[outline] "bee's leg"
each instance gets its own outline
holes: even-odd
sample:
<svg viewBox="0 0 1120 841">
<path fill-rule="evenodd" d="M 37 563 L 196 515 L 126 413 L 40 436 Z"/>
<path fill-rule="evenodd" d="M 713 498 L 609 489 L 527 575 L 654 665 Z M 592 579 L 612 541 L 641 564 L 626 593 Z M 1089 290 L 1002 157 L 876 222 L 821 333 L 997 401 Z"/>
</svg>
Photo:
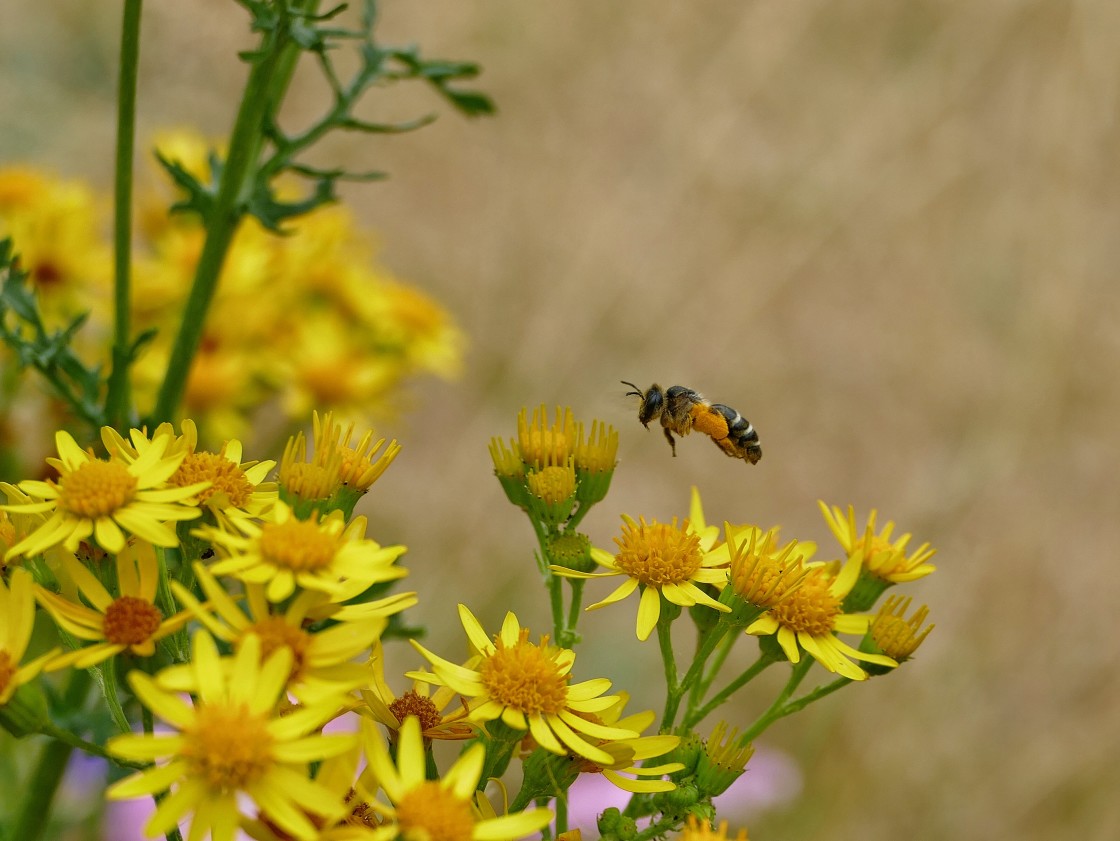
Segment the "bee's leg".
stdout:
<svg viewBox="0 0 1120 841">
<path fill-rule="evenodd" d="M 671 447 L 672 451 L 673 457 L 676 457 L 675 446 L 675 440 L 669 428 L 664 426 L 663 431 Z"/>
</svg>

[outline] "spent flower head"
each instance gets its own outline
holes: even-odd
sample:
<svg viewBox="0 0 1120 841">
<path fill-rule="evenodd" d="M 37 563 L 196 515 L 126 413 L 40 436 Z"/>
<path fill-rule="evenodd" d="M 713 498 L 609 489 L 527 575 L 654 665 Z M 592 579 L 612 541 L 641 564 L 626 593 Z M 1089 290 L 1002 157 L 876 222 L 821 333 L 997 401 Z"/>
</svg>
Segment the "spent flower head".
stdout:
<svg viewBox="0 0 1120 841">
<path fill-rule="evenodd" d="M 425 743 L 435 740 L 464 740 L 478 735 L 479 727 L 468 719 L 469 709 L 464 702 L 448 714 L 443 711 L 460 696 L 448 686 L 438 686 L 432 693 L 433 685 L 422 679 L 414 679 L 412 687 L 401 695 L 396 695 L 385 680 L 384 669 L 384 653 L 381 641 L 376 641 L 369 658 L 367 677 L 368 685 L 360 690 L 361 702 L 354 706 L 354 711 L 371 718 L 388 729 L 391 740 L 395 743 L 402 723 L 411 716 L 419 722 Z"/>
</svg>

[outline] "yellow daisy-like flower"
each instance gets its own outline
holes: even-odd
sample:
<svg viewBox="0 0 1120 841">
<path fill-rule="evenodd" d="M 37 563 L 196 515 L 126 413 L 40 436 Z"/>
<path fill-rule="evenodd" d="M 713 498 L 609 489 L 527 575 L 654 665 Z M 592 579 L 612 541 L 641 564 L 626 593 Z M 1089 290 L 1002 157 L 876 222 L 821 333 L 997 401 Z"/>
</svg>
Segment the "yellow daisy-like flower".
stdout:
<svg viewBox="0 0 1120 841">
<path fill-rule="evenodd" d="M 9 512 L 0 508 L 0 572 L 7 570 L 9 565 L 20 563 L 23 559 L 22 553 L 8 552 L 40 527 L 46 521 L 42 514 Z M 33 504 L 33 500 L 13 485 L 6 482 L 0 482 L 0 490 L 6 497 L 8 503 L 17 506 Z"/>
<path fill-rule="evenodd" d="M 9 589 L 0 578 L 0 705 L 7 704 L 18 687 L 35 678 L 47 662 L 57 652 L 51 651 L 25 664 L 20 665 L 30 639 L 34 622 L 35 604 L 33 592 L 33 577 L 25 570 L 18 568 L 12 571 Z"/>
<path fill-rule="evenodd" d="M 363 739 L 369 764 L 359 781 L 358 790 L 374 810 L 386 819 L 383 825 L 370 833 L 370 841 L 388 841 L 399 838 L 405 841 L 512 841 L 539 831 L 552 820 L 550 810 L 537 808 L 498 817 L 481 817 L 473 800 L 482 774 L 485 752 L 483 744 L 475 744 L 468 748 L 438 780 L 427 780 L 425 750 L 418 720 L 409 716 L 400 728 L 395 762 L 374 724 L 363 719 Z M 371 796 L 379 787 L 385 794 L 388 804 Z"/>
<path fill-rule="evenodd" d="M 499 719 L 512 730 L 527 731 L 541 747 L 555 754 L 573 753 L 605 766 L 612 765 L 617 759 L 592 741 L 636 738 L 640 734 L 632 729 L 608 726 L 588 720 L 585 716 L 601 712 L 614 705 L 619 696 L 601 694 L 610 688 L 610 680 L 599 678 L 570 685 L 570 674 L 575 658 L 574 652 L 549 644 L 546 635 L 539 645 L 528 642 L 529 630 L 521 627 L 512 611 L 507 613 L 500 632 L 492 641 L 466 605 L 459 604 L 459 615 L 471 645 L 478 655 L 466 665 L 455 664 L 428 651 L 414 640 L 409 640 L 432 665 L 434 673 L 408 673 L 410 677 L 449 687 L 470 700 L 471 720 L 482 723 Z"/>
<path fill-rule="evenodd" d="M 154 431 L 153 439 L 166 435 L 172 439 L 167 451 L 168 455 L 183 453 L 183 460 L 178 469 L 168 480 L 169 485 L 177 487 L 205 485 L 198 495 L 196 504 L 213 512 L 216 517 L 264 517 L 278 497 L 276 484 L 263 482 L 277 462 L 271 460 L 242 462 L 243 448 L 240 441 L 232 439 L 225 442 L 218 453 L 199 450 L 197 425 L 189 418 L 181 422 L 182 435 L 176 437 L 171 423 L 163 423 Z M 153 443 L 142 430 L 132 429 L 128 440 L 110 427 L 103 427 L 102 440 L 107 452 L 128 461 L 134 460 Z"/>
<path fill-rule="evenodd" d="M 301 703 L 311 704 L 347 693 L 366 683 L 369 670 L 353 660 L 368 649 L 388 625 L 385 616 L 371 613 L 354 620 L 345 620 L 322 630 L 312 631 L 310 614 L 330 597 L 316 590 L 302 590 L 280 613 L 268 602 L 263 584 L 245 584 L 246 612 L 200 562 L 194 565 L 199 584 L 208 602 L 201 605 L 188 589 L 173 580 L 171 585 L 177 599 L 217 638 L 232 645 L 237 651 L 250 636 L 260 638 L 262 658 L 285 646 L 294 655 L 287 688 Z M 196 674 L 188 665 L 164 669 L 160 674 L 160 685 L 168 689 L 197 691 L 191 682 Z M 408 606 L 409 601 L 397 599 L 395 607 L 399 611 Z"/>
<path fill-rule="evenodd" d="M 828 564 L 813 565 L 798 583 L 796 588 L 748 627 L 745 632 L 761 636 L 774 635 L 790 662 L 799 663 L 802 648 L 811 655 L 826 669 L 852 680 L 865 680 L 868 674 L 851 660 L 860 660 L 886 666 L 895 666 L 897 662 L 886 656 L 862 652 L 838 639 L 835 633 L 862 634 L 866 632 L 872 617 L 865 615 L 843 614 L 842 603 L 859 578 L 861 557 L 857 553 L 845 563 L 838 575 L 833 575 Z"/>
<path fill-rule="evenodd" d="M 846 514 L 837 506 L 828 506 L 822 501 L 817 502 L 829 527 L 849 557 L 859 552 L 863 555 L 863 572 L 875 578 L 894 584 L 917 580 L 935 571 L 936 567 L 927 562 L 936 552 L 925 542 L 907 557 L 907 551 L 912 535 L 908 533 L 891 542 L 895 524 L 890 520 L 880 531 L 876 531 L 877 511 L 872 508 L 865 529 L 861 531 L 857 526 L 853 507 L 849 506 Z"/>
<path fill-rule="evenodd" d="M 679 527 L 675 518 L 671 523 L 646 522 L 644 518 L 637 522 L 623 514 L 623 536 L 614 539 L 620 550 L 614 555 L 597 548 L 591 548 L 592 558 L 611 573 L 585 573 L 554 566 L 552 571 L 561 576 L 586 579 L 626 575 L 626 580 L 610 595 L 586 609 L 593 610 L 622 600 L 637 590 L 641 591 L 635 631 L 639 640 L 646 640 L 657 625 L 661 612 L 661 598 L 685 608 L 700 604 L 727 613 L 730 608 L 718 602 L 700 588 L 698 584 L 724 585 L 727 579 L 727 553 L 706 552 L 704 544 L 713 537 L 710 527 L 703 528 L 703 535 L 692 528 L 688 521 Z"/>
<path fill-rule="evenodd" d="M 67 599 L 40 586 L 36 586 L 36 598 L 63 630 L 80 640 L 95 641 L 95 644 L 70 651 L 52 659 L 49 669 L 69 667 L 89 668 L 127 649 L 136 656 L 149 657 L 154 654 L 157 641 L 185 626 L 191 616 L 186 610 L 166 619 L 155 603 L 159 574 L 159 566 L 153 546 L 143 541 L 133 541 L 115 557 L 119 595 L 115 598 L 90 571 L 71 556 L 63 560 L 64 570 L 92 607 Z"/>
<path fill-rule="evenodd" d="M 41 501 L 29 504 L 3 506 L 6 510 L 25 513 L 51 513 L 50 517 L 33 533 L 8 550 L 7 555 L 37 555 L 60 543 L 72 552 L 91 534 L 100 547 L 111 553 L 121 552 L 125 545 L 127 531 L 157 546 L 170 547 L 179 545 L 175 531 L 167 522 L 194 519 L 201 514 L 200 509 L 183 504 L 206 487 L 204 483 L 182 487 L 168 487 L 166 483 L 180 466 L 184 454 L 166 455 L 171 437 L 159 436 L 141 456 L 128 464 L 118 459 L 101 460 L 80 449 L 69 432 L 60 431 L 55 435 L 59 458 L 46 460 L 61 474 L 57 482 L 29 480 L 20 483 L 19 488 L 30 497 Z"/>
<path fill-rule="evenodd" d="M 374 584 L 404 577 L 409 571 L 393 564 L 406 550 L 403 546 L 384 547 L 364 537 L 365 518 L 356 518 L 347 526 L 340 516 L 331 515 L 321 519 L 314 512 L 308 520 L 299 520 L 288 506 L 279 501 L 274 510 L 273 521 L 262 523 L 236 519 L 229 530 L 204 527 L 195 533 L 209 540 L 222 557 L 209 567 L 215 575 L 231 575 L 247 583 L 265 584 L 268 601 L 279 602 L 292 595 L 297 587 L 319 591 L 338 598 L 354 595 Z"/>
<path fill-rule="evenodd" d="M 480 728 L 468 719 L 469 709 L 465 703 L 453 712 L 445 715 L 442 711 L 459 696 L 452 688 L 444 686 L 438 687 L 433 695 L 431 684 L 423 680 L 414 680 L 413 687 L 400 696 L 393 694 L 384 677 L 384 656 L 382 644 L 379 639 L 374 645 L 369 660 L 370 679 L 368 688 L 360 689 L 361 703 L 354 706 L 354 711 L 367 716 L 389 729 L 391 739 L 395 742 L 402 723 L 411 716 L 419 721 L 424 740 L 463 740 L 476 736 Z"/>
<path fill-rule="evenodd" d="M 335 703 L 299 708 L 280 717 L 276 714 L 291 668 L 291 651 L 279 649 L 262 663 L 259 639 L 247 638 L 229 670 L 223 667 L 213 639 L 203 631 L 194 636 L 192 667 L 196 672 L 198 699 L 193 706 L 176 693 L 161 689 L 154 678 L 134 670 L 127 676 L 137 698 L 178 732 L 117 736 L 108 742 L 108 752 L 128 760 L 144 762 L 166 760 L 155 767 L 130 776 L 108 788 L 110 799 L 126 799 L 172 791 L 162 799 L 143 831 L 151 836 L 166 834 L 189 813 L 194 814 L 188 841 L 200 841 L 209 830 L 213 841 L 232 841 L 243 815 L 239 795 L 246 795 L 290 838 L 308 841 L 317 838 L 318 828 L 308 815 L 335 821 L 345 815 L 345 806 L 325 787 L 310 779 L 308 763 L 349 751 L 355 740 L 352 735 L 325 735 L 315 732 L 336 713 Z"/>
<path fill-rule="evenodd" d="M 584 759 L 579 759 L 579 772 L 584 773 L 600 773 L 621 790 L 638 793 L 651 793 L 671 791 L 677 787 L 672 781 L 660 779 L 663 775 L 682 770 L 685 766 L 678 762 L 651 765 L 645 764 L 645 760 L 664 755 L 678 747 L 681 740 L 679 736 L 664 734 L 603 741 L 598 746 L 612 756 L 613 763 L 597 763 Z M 640 733 L 652 725 L 657 715 L 651 710 L 620 717 L 629 697 L 628 693 L 622 692 L 614 705 L 598 715 L 588 717 L 603 724 Z"/>
</svg>

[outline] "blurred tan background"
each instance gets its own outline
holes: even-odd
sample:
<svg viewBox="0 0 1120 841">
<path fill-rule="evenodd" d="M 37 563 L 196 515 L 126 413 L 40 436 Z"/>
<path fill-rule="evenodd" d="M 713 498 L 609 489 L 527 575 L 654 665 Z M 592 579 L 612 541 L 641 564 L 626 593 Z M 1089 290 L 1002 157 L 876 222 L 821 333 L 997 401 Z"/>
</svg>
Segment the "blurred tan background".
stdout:
<svg viewBox="0 0 1120 841">
<path fill-rule="evenodd" d="M 443 117 L 411 137 L 338 139 L 322 157 L 390 171 L 391 181 L 346 192 L 363 223 L 379 233 L 387 265 L 443 299 L 473 342 L 462 382 L 424 384 L 396 434 L 406 451 L 365 505 L 381 540 L 404 543 L 433 647 L 455 657 L 463 647 L 452 604 L 465 599 L 490 627 L 508 606 L 543 630 L 548 610 L 533 573 L 531 530 L 490 476 L 488 437 L 512 434 L 520 406 L 562 403 L 621 430 L 620 465 L 610 497 L 585 523 L 599 545 L 609 546 L 621 513 L 662 518 L 686 514 L 689 485 L 699 485 L 710 519 L 783 524 L 785 534 L 830 543 L 815 500 L 879 511 L 938 548 L 939 573 L 909 590 L 930 606 L 937 628 L 915 661 L 888 678 L 852 688 L 775 727 L 761 740 L 802 765 L 804 792 L 791 805 L 745 816 L 753 839 L 1113 839 L 1120 836 L 1120 645 L 1117 628 L 1120 309 L 1115 289 L 1120 256 L 1120 5 L 1112 2 L 869 2 L 642 2 L 384 0 L 381 36 L 387 43 L 419 42 L 428 56 L 477 60 L 501 111 L 497 119 L 466 122 L 420 91 L 371 98 L 367 116 L 397 119 L 436 109 Z M 118 4 L 65 0 L 4 0 L 0 44 L 0 153 L 109 186 Z M 243 11 L 225 0 L 147 4 L 143 50 L 140 138 L 165 125 L 192 124 L 213 135 L 226 134 L 245 71 L 232 52 L 245 45 Z M 674 461 L 659 433 L 642 430 L 618 380 L 686 384 L 739 409 L 759 428 L 766 457 L 755 467 L 731 461 L 696 437 L 682 441 Z M 587 635 L 611 642 L 581 649 L 577 678 L 605 674 L 640 697 L 659 672 L 655 652 L 633 641 L 634 601 L 586 617 Z M 322 90 L 310 79 L 298 84 L 291 122 L 316 111 Z M 769 697 L 748 694 L 727 707 L 727 716 L 749 722 Z"/>
</svg>

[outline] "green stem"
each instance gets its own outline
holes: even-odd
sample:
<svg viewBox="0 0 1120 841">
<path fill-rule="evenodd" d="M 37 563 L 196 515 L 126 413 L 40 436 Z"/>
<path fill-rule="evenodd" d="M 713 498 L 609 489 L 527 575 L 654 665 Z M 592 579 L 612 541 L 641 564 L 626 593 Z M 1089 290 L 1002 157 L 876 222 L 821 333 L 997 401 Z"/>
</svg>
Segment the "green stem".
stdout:
<svg viewBox="0 0 1120 841">
<path fill-rule="evenodd" d="M 841 677 L 824 686 L 818 687 L 811 692 L 795 700 L 785 704 L 775 711 L 767 722 L 766 726 L 781 718 L 785 717 L 801 710 L 810 704 L 827 696 L 854 681 L 845 677 Z M 757 723 L 740 740 L 740 745 L 750 740 L 746 736 L 753 737 L 758 734 L 753 732 Z"/>
<path fill-rule="evenodd" d="M 754 664 L 732 681 L 698 710 L 690 710 L 686 716 L 683 725 L 685 730 L 690 729 L 700 722 L 715 709 L 724 703 L 736 692 L 770 665 L 777 661 L 762 652 Z"/>
<path fill-rule="evenodd" d="M 793 669 L 785 687 L 767 710 L 739 738 L 738 745 L 743 746 L 752 741 L 773 723 L 793 711 L 784 709 L 788 700 L 804 678 L 814 661 L 807 655 L 803 655 L 802 659 Z"/>
<path fill-rule="evenodd" d="M 666 695 L 666 703 L 660 727 L 660 732 L 669 732 L 672 728 L 683 692 L 681 686 L 678 682 L 678 672 L 671 637 L 671 620 L 666 619 L 666 613 L 664 605 L 656 626 L 660 649 L 665 671 Z"/>
<path fill-rule="evenodd" d="M 74 748 L 66 742 L 52 739 L 43 745 L 34 771 L 21 799 L 19 811 L 7 837 L 24 841 L 34 841 L 42 836 L 47 827 L 52 802 Z"/>
<path fill-rule="evenodd" d="M 51 723 L 44 732 L 52 738 L 42 748 L 34 771 L 21 801 L 19 810 L 8 838 L 33 841 L 41 836 L 47 825 L 45 817 L 49 815 L 51 803 L 64 774 L 69 759 L 76 746 L 86 751 L 88 746 L 94 748 L 89 752 L 104 755 L 103 750 L 60 728 L 55 734 L 55 726 Z M 88 694 L 90 683 L 88 673 L 74 671 L 71 675 L 63 696 L 63 703 L 65 711 L 80 710 Z"/>
<path fill-rule="evenodd" d="M 131 733 L 131 725 L 124 712 L 119 697 L 117 672 L 116 665 L 118 658 L 114 657 L 104 663 L 100 668 L 102 678 L 101 683 L 110 714 L 121 733 Z"/>
<path fill-rule="evenodd" d="M 229 148 L 214 204 L 205 221 L 207 232 L 192 286 L 151 420 L 152 425 L 172 419 L 181 401 L 192 361 L 200 343 L 208 310 L 217 288 L 221 269 L 243 214 L 244 193 L 257 165 L 264 140 L 266 116 L 275 114 L 291 80 L 301 49 L 288 39 L 281 28 L 264 34 L 250 73 L 229 142 Z M 319 0 L 310 0 L 298 6 L 296 10 L 314 10 Z"/>
<path fill-rule="evenodd" d="M 118 113 L 116 147 L 114 199 L 114 336 L 112 352 L 112 370 L 109 378 L 105 413 L 106 423 L 120 429 L 128 418 L 130 400 L 128 369 L 130 361 L 130 301 L 132 214 L 132 183 L 135 137 L 136 105 L 142 0 L 125 0 L 123 11 L 118 88 Z"/>
<path fill-rule="evenodd" d="M 707 692 L 715 678 L 722 669 L 739 634 L 735 633 L 726 633 L 720 641 L 719 649 L 713 661 L 705 671 L 704 676 L 693 685 L 689 701 L 695 706 Z"/>
<path fill-rule="evenodd" d="M 571 591 L 571 600 L 568 611 L 567 628 L 568 632 L 574 632 L 578 626 L 579 618 L 581 614 L 582 604 L 582 594 L 584 586 L 586 582 L 582 579 L 572 578 L 568 580 Z"/>
<path fill-rule="evenodd" d="M 726 637 L 731 628 L 725 622 L 720 622 L 704 636 L 689 669 L 681 683 L 681 693 L 689 692 L 690 698 L 690 704 L 698 700 L 695 691 L 701 683 L 705 664 L 718 644 Z"/>
</svg>

